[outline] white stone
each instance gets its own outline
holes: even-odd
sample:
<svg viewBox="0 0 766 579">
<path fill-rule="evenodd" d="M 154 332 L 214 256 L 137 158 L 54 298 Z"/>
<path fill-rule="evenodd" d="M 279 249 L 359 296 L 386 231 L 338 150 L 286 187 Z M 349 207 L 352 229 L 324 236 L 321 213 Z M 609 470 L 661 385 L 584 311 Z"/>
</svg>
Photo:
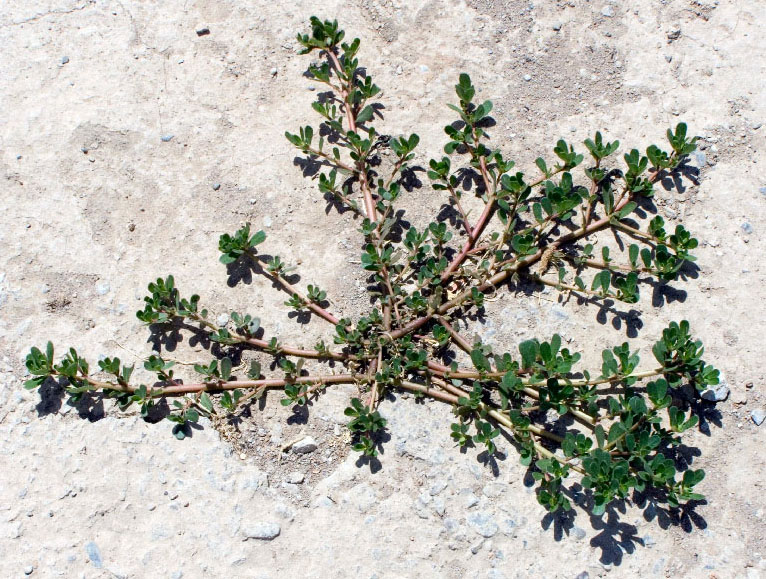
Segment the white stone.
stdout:
<svg viewBox="0 0 766 579">
<path fill-rule="evenodd" d="M 272 540 L 281 534 L 281 528 L 279 524 L 266 522 L 257 522 L 244 526 L 243 533 L 245 540 L 249 539 L 266 540 Z"/>
<path fill-rule="evenodd" d="M 318 446 L 317 442 L 311 437 L 307 436 L 292 446 L 292 452 L 300 454 L 305 454 L 310 453 L 316 450 Z"/>
</svg>

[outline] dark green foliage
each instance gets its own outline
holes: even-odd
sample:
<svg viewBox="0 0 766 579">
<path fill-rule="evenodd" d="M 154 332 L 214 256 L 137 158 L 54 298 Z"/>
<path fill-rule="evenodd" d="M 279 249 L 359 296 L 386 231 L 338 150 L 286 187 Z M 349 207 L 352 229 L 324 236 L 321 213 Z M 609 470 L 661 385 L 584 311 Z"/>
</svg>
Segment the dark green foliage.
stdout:
<svg viewBox="0 0 766 579">
<path fill-rule="evenodd" d="M 697 136 L 687 140 L 687 125 L 682 122 L 677 125 L 675 133 L 670 129 L 667 130 L 667 138 L 676 155 L 682 157 L 696 151 L 696 146 Z"/>
<path fill-rule="evenodd" d="M 243 315 L 237 312 L 231 312 L 230 317 L 238 331 L 240 331 L 248 335 L 255 335 L 258 331 L 260 327 L 260 319 L 247 314 Z"/>
<path fill-rule="evenodd" d="M 491 455 L 495 453 L 496 449 L 493 439 L 498 437 L 500 434 L 500 429 L 494 428 L 492 424 L 488 422 L 477 420 L 475 424 L 477 432 L 473 437 L 473 442 L 484 444 L 486 449 L 487 453 Z"/>
<path fill-rule="evenodd" d="M 157 355 L 152 355 L 144 361 L 144 368 L 149 371 L 156 373 L 159 381 L 172 381 L 174 372 L 170 369 L 176 364 L 172 361 L 166 361 Z"/>
<path fill-rule="evenodd" d="M 619 141 L 609 142 L 604 143 L 600 131 L 597 131 L 595 135 L 595 141 L 589 138 L 584 141 L 586 147 L 589 151 L 594 159 L 598 162 L 615 152 L 619 147 Z"/>
<path fill-rule="evenodd" d="M 174 276 L 168 275 L 165 279 L 159 278 L 154 283 L 149 283 L 148 288 L 151 295 L 144 298 L 145 305 L 144 309 L 135 313 L 138 319 L 148 324 L 160 324 L 168 322 L 177 317 L 182 317 L 197 315 L 200 296 L 193 294 L 189 299 L 181 298 L 179 292 L 175 287 Z M 207 310 L 202 309 L 199 314 L 203 319 L 207 314 Z"/>
<path fill-rule="evenodd" d="M 233 411 L 239 401 L 245 394 L 239 389 L 235 389 L 231 394 L 229 391 L 223 392 L 219 401 L 223 408 L 229 411 Z"/>
<path fill-rule="evenodd" d="M 344 414 L 352 418 L 348 425 L 349 430 L 355 435 L 354 449 L 361 452 L 366 456 L 374 457 L 378 454 L 372 437 L 375 433 L 385 428 L 386 420 L 382 418 L 377 410 L 372 411 L 357 398 L 351 398 L 351 406 L 345 409 Z"/>
<path fill-rule="evenodd" d="M 234 235 L 224 234 L 219 237 L 219 250 L 222 254 L 219 259 L 224 264 L 229 264 L 234 262 L 247 252 L 253 249 L 258 245 L 264 242 L 266 238 L 266 234 L 261 230 L 250 236 L 250 225 L 249 223 L 236 231 Z"/>
<path fill-rule="evenodd" d="M 232 366 L 231 358 L 225 357 L 219 361 L 220 360 L 213 360 L 207 365 L 195 364 L 194 367 L 195 371 L 203 376 L 206 381 L 221 381 L 225 382 L 229 380 L 231 376 Z"/>
<path fill-rule="evenodd" d="M 655 357 L 665 370 L 665 377 L 671 386 L 675 386 L 681 383 L 684 378 L 694 383 L 698 390 L 704 390 L 707 386 L 719 384 L 718 371 L 706 364 L 701 358 L 704 352 L 701 341 L 692 340 L 690 333 L 690 327 L 688 321 L 682 321 L 681 323 L 671 322 L 670 326 L 663 331 L 662 339 L 656 343 L 652 350 Z"/>
<path fill-rule="evenodd" d="M 231 311 L 231 324 L 213 324 L 196 294 L 182 298 L 172 275 L 151 282 L 138 318 L 158 333 L 193 329 L 215 344 L 216 359 L 194 365 L 198 382 L 183 382 L 175 376 L 176 362 L 155 352 L 144 361 L 144 369 L 157 378 L 151 386 L 132 383 L 133 369 L 116 358 L 102 358 L 94 376 L 87 362 L 72 348 L 56 363 L 52 344 L 29 351 L 25 387 L 32 390 L 51 378 L 61 381 L 72 401 L 99 391 L 125 408 L 135 402 L 146 417 L 158 400 L 172 398 L 170 419 L 175 437 L 186 438 L 197 421 L 230 413 L 274 387 L 281 389 L 283 406 L 305 406 L 332 383 L 354 384 L 359 393 L 345 410 L 354 450 L 375 458 L 386 421 L 376 408 L 391 391 L 407 391 L 451 404 L 456 420 L 445 433 L 461 448 L 477 447 L 490 455 L 499 454 L 508 436 L 537 484 L 537 501 L 550 512 L 571 510 L 573 485 L 581 482 L 590 511 L 600 516 L 613 501 L 629 498 L 633 491 L 652 491 L 653 500 L 673 506 L 703 498 L 695 490 L 705 473 L 675 461 L 683 433 L 698 426 L 701 404 L 687 404 L 685 385 L 700 391 L 719 382 L 718 371 L 704 361 L 702 343 L 692 338 L 689 322 L 670 323 L 652 349 L 657 364 L 642 371 L 639 356 L 627 342 L 602 350 L 600 370 L 580 369 L 581 354 L 565 348 L 558 333 L 546 340 L 522 339 L 517 354 L 459 335 L 465 319 L 486 315 L 486 299 L 514 299 L 526 280 L 579 296 L 607 310 L 639 302 L 642 284 L 674 281 L 694 259 L 698 241 L 680 223 L 669 227 L 659 215 L 644 223 L 657 180 L 668 175 L 681 179 L 678 166 L 697 147 L 683 122 L 667 132 L 669 152 L 651 144 L 643 156 L 637 147 L 618 157 L 619 141 L 605 141 L 600 131 L 584 142 L 589 159 L 561 138 L 555 145 L 553 159 L 535 158 L 533 176 L 517 171 L 489 137 L 493 107 L 466 73 L 459 75 L 452 103 L 453 122 L 445 127 L 444 156 L 426 161 L 418 156 L 419 135 L 382 135 L 375 126 L 386 109 L 372 101 L 381 91 L 358 61 L 359 39 L 348 41 L 336 22 L 311 18 L 311 33 L 297 35 L 304 54 L 316 51 L 318 59 L 308 65 L 307 75 L 328 88 L 311 106 L 321 121 L 284 134 L 289 142 L 318 167 L 317 188 L 333 206 L 352 211 L 370 310 L 353 319 L 332 315 L 326 291 L 311 283 L 300 291 L 283 277 L 292 270 L 278 255 L 268 258 L 256 251 L 267 240 L 264 231 L 252 233 L 249 224 L 219 238 L 220 261 L 229 266 L 257 262 L 256 270 L 286 292 L 285 306 L 333 324 L 333 344 L 320 340 L 311 351 L 264 336 L 259 317 Z M 412 169 L 425 165 L 432 189 L 453 209 L 452 216 L 412 225 L 398 203 L 411 188 Z M 272 358 L 268 368 L 252 360 L 243 380 L 231 363 L 244 348 L 253 348 Z M 305 358 L 333 366 L 325 373 L 304 362 Z M 608 246 L 600 242 L 611 237 L 618 241 Z"/>
<path fill-rule="evenodd" d="M 458 446 L 463 447 L 471 444 L 472 438 L 469 432 L 470 425 L 463 422 L 451 424 L 451 436 Z"/>
<path fill-rule="evenodd" d="M 284 406 L 298 405 L 301 406 L 306 405 L 308 401 L 308 391 L 305 385 L 286 384 L 284 390 L 285 398 L 279 401 Z"/>
<path fill-rule="evenodd" d="M 325 49 L 336 45 L 340 43 L 344 37 L 345 33 L 339 29 L 337 20 L 331 21 L 322 21 L 316 17 L 311 17 L 312 35 L 298 34 L 297 39 L 299 43 L 303 46 L 299 53 L 306 54 L 315 49 Z"/>
</svg>

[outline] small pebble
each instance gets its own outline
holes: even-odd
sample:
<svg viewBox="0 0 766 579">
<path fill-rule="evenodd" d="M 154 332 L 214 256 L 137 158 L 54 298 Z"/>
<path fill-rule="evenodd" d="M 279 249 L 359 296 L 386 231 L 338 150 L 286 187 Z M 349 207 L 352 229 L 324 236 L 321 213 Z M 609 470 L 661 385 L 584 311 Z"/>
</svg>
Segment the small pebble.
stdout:
<svg viewBox="0 0 766 579">
<path fill-rule="evenodd" d="M 475 506 L 479 503 L 479 499 L 474 493 L 470 493 L 465 496 L 464 501 L 464 508 L 469 509 Z"/>
<path fill-rule="evenodd" d="M 759 426 L 763 423 L 766 418 L 766 410 L 762 409 L 756 409 L 751 412 L 751 418 L 755 425 Z"/>
<path fill-rule="evenodd" d="M 263 223 L 264 227 L 271 227 L 273 222 L 271 218 L 268 216 L 267 216 L 263 218 Z"/>
<path fill-rule="evenodd" d="M 296 443 L 292 447 L 292 452 L 299 454 L 306 454 L 315 451 L 318 447 L 317 443 L 312 437 L 308 436 Z"/>
<path fill-rule="evenodd" d="M 699 395 L 704 399 L 713 402 L 718 402 L 726 400 L 730 392 L 730 389 L 725 379 L 721 376 L 719 376 L 719 385 L 709 386 Z"/>
<path fill-rule="evenodd" d="M 287 483 L 294 484 L 301 484 L 305 481 L 305 476 L 303 473 L 295 471 L 287 475 L 286 479 L 285 479 Z"/>
<path fill-rule="evenodd" d="M 610 18 L 614 16 L 614 10 L 612 6 L 608 5 L 603 8 L 602 7 L 601 14 L 605 17 Z"/>
<path fill-rule="evenodd" d="M 498 532 L 499 528 L 489 514 L 484 512 L 476 512 L 469 515 L 467 519 L 468 524 L 482 537 L 489 538 L 493 536 Z"/>
<path fill-rule="evenodd" d="M 161 141 L 164 142 L 170 142 L 174 137 L 174 135 L 172 134 L 167 134 L 169 135 L 165 135 L 161 136 Z"/>
<path fill-rule="evenodd" d="M 272 67 L 270 71 L 271 76 L 276 76 L 278 72 L 278 70 L 276 67 Z"/>
<path fill-rule="evenodd" d="M 260 522 L 246 526 L 243 530 L 243 532 L 245 539 L 272 540 L 280 535 L 281 529 L 280 524 L 272 523 Z"/>
<path fill-rule="evenodd" d="M 483 540 L 479 540 L 470 547 L 470 549 L 471 553 L 475 555 L 476 554 L 480 551 L 484 543 L 484 541 Z"/>
<path fill-rule="evenodd" d="M 446 481 L 442 480 L 433 484 L 429 489 L 429 493 L 431 496 L 435 496 L 439 494 L 446 489 L 447 485 Z"/>
<path fill-rule="evenodd" d="M 218 191 L 221 187 L 221 184 L 219 183 L 214 183 L 212 186 L 212 187 L 214 191 Z"/>
<path fill-rule="evenodd" d="M 553 25 L 553 29 L 554 31 L 558 31 L 561 30 L 562 26 L 563 25 L 559 22 L 558 22 Z"/>
<path fill-rule="evenodd" d="M 570 535 L 573 539 L 579 541 L 585 538 L 586 534 L 586 533 L 582 528 L 575 526 L 571 528 Z"/>
<path fill-rule="evenodd" d="M 132 232 L 134 231 L 136 227 L 135 224 L 132 223 L 128 225 L 128 228 L 131 233 Z"/>
<path fill-rule="evenodd" d="M 32 574 L 34 570 L 33 566 L 29 565 L 24 568 L 24 571 L 25 575 L 30 575 Z"/>
<path fill-rule="evenodd" d="M 317 88 L 313 85 L 308 85 L 307 88 L 308 91 L 315 91 L 316 89 Z"/>
<path fill-rule="evenodd" d="M 202 27 L 196 30 L 196 34 L 199 36 L 203 36 L 211 34 L 210 33 L 210 29 L 206 27 Z"/>
<path fill-rule="evenodd" d="M 226 326 L 229 321 L 229 315 L 224 313 L 219 315 L 216 319 L 217 325 L 221 327 Z"/>
<path fill-rule="evenodd" d="M 746 234 L 748 235 L 752 233 L 753 229 L 751 224 L 747 222 L 744 222 L 741 226 L 742 231 Z"/>
<path fill-rule="evenodd" d="M 63 56 L 61 60 L 61 64 L 64 65 L 65 65 L 70 62 L 70 60 L 68 56 Z"/>
<path fill-rule="evenodd" d="M 91 541 L 85 545 L 85 550 L 88 557 L 95 568 L 101 568 L 103 564 L 99 547 L 97 545 L 95 542 Z"/>
<path fill-rule="evenodd" d="M 666 62 L 671 63 L 673 58 L 672 55 L 665 55 L 665 58 Z"/>
<path fill-rule="evenodd" d="M 532 78 L 531 75 L 527 74 L 525 74 L 523 78 L 524 80 L 528 82 L 531 81 Z"/>
</svg>

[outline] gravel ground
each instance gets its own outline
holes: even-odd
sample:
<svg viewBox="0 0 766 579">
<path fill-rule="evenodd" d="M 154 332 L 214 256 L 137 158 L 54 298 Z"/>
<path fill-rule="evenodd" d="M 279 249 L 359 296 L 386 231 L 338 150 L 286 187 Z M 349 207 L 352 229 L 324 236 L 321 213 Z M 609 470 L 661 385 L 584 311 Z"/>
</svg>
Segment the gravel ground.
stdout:
<svg viewBox="0 0 766 579">
<path fill-rule="evenodd" d="M 766 400 L 761 356 L 766 218 L 764 52 L 759 25 L 766 21 L 766 5 L 760 2 L 700 1 L 573 2 L 356 0 L 352 2 L 12 0 L 0 6 L 0 79 L 0 174 L 5 177 L 0 217 L 0 577 L 487 577 L 766 577 L 763 470 Z M 153 423 L 93 400 L 71 408 L 51 383 L 41 393 L 24 391 L 23 357 L 32 345 L 74 346 L 92 361 L 109 354 L 131 361 L 158 347 L 181 362 L 203 357 L 204 345 L 187 334 L 174 343 L 152 341 L 135 317 L 148 281 L 172 272 L 185 293 L 198 292 L 213 312 L 252 311 L 283 340 L 309 344 L 331 335 L 327 326 L 297 324 L 284 313 L 283 298 L 262 279 L 232 281 L 217 260 L 217 238 L 247 221 L 270 235 L 265 247 L 300 265 L 301 276 L 327 290 L 339 315 L 354 317 L 367 306 L 358 260 L 357 222 L 326 207 L 312 181 L 304 178 L 282 133 L 310 122 L 316 87 L 301 76 L 308 61 L 296 55 L 294 37 L 312 14 L 338 19 L 351 35 L 362 37 L 361 60 L 384 90 L 385 132 L 420 134 L 419 164 L 441 153 L 455 78 L 464 70 L 495 104 L 492 140 L 525 171 L 561 137 L 579 143 L 599 128 L 629 149 L 663 139 L 665 128 L 683 119 L 701 139 L 681 188 L 662 187 L 655 202 L 668 223 L 682 221 L 700 239 L 698 276 L 648 293 L 633 310 L 603 309 L 557 298 L 554 293 L 504 293 L 488 305 L 487 321 L 467 329 L 489 343 L 514 349 L 521 339 L 561 334 L 592 368 L 600 366 L 600 349 L 632 337 L 646 360 L 654 339 L 669 320 L 687 318 L 706 345 L 706 357 L 724 372 L 728 390 L 706 406 L 706 419 L 688 438 L 689 460 L 706 471 L 706 503 L 674 515 L 641 502 L 617 505 L 603 516 L 546 517 L 512 446 L 504 441 L 497 461 L 453 448 L 449 435 L 450 408 L 403 395 L 383 401 L 389 436 L 379 461 L 367 464 L 349 449 L 344 408 L 355 389 L 346 385 L 327 390 L 304 415 L 283 407 L 270 395 L 234 425 L 202 423 L 186 441 L 172 438 L 168 421 Z M 414 224 L 438 212 L 443 200 L 425 187 L 413 190 L 404 202 Z"/>
</svg>

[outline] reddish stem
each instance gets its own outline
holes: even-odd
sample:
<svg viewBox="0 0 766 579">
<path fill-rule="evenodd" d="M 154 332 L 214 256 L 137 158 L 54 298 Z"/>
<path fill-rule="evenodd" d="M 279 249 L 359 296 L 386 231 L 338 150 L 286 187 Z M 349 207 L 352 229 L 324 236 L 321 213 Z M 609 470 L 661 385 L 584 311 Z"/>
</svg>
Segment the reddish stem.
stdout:
<svg viewBox="0 0 766 579">
<path fill-rule="evenodd" d="M 289 384 L 328 384 L 353 383 L 359 379 L 357 376 L 345 375 L 315 376 L 311 376 L 297 377 L 291 380 L 281 379 L 269 379 L 242 381 L 233 381 L 218 383 L 210 383 L 182 384 L 161 388 L 160 395 L 171 395 L 206 391 L 211 392 L 229 390 L 233 390 L 239 388 L 262 388 L 283 387 Z"/>
<path fill-rule="evenodd" d="M 346 84 L 340 76 L 342 68 L 339 60 L 333 49 L 328 49 L 327 52 L 335 68 L 342 86 L 341 93 L 344 103 L 345 112 L 350 131 L 357 133 L 356 115 L 354 114 L 353 107 L 349 100 L 351 95 L 350 87 L 354 80 L 350 78 Z M 365 207 L 368 218 L 373 222 L 377 222 L 377 215 L 375 205 L 367 178 L 364 158 L 360 158 L 357 162 L 357 173 L 359 177 L 362 191 L 364 195 Z"/>
<path fill-rule="evenodd" d="M 442 304 L 436 311 L 416 319 L 405 326 L 394 331 L 390 334 L 393 339 L 398 339 L 422 327 L 437 314 L 444 314 L 464 302 L 472 293 L 468 290 L 463 292 L 451 300 Z M 499 272 L 477 287 L 479 291 L 484 292 L 498 285 L 523 267 L 527 267 L 540 260 L 548 246 L 539 249 L 536 253 L 508 263 L 507 269 Z M 561 245 L 579 239 L 603 228 L 610 223 L 610 216 L 606 216 L 584 228 L 569 233 L 556 240 L 557 245 Z M 629 202 L 630 196 L 629 194 L 616 205 L 613 212 L 617 212 Z"/>
</svg>

